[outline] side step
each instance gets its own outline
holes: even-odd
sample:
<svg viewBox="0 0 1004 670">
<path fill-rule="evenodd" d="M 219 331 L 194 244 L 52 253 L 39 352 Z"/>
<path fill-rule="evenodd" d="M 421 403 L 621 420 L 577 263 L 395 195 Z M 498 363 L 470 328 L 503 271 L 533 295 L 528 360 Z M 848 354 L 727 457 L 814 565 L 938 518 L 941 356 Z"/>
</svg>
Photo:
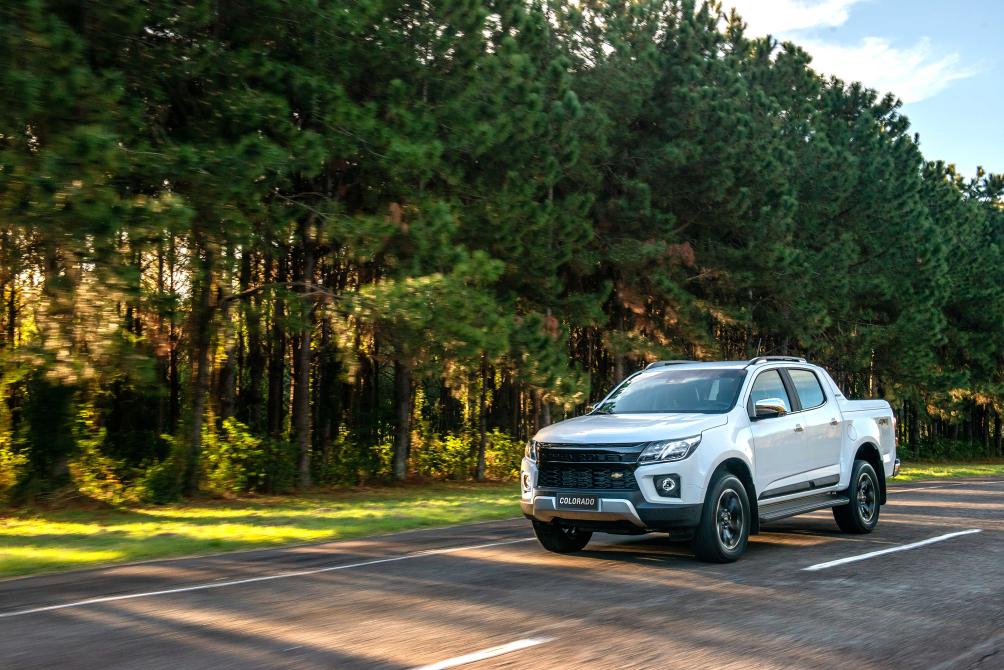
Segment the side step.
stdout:
<svg viewBox="0 0 1004 670">
<path fill-rule="evenodd" d="M 792 516 L 822 509 L 848 504 L 850 500 L 847 495 L 830 492 L 767 505 L 761 503 L 759 507 L 759 519 L 762 524 Z"/>
</svg>

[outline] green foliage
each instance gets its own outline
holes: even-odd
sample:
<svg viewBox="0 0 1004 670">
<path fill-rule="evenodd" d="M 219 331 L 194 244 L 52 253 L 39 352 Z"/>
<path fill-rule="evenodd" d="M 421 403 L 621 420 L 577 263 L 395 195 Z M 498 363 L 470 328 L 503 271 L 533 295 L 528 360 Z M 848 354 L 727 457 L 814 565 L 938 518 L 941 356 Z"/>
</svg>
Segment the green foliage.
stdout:
<svg viewBox="0 0 1004 670">
<path fill-rule="evenodd" d="M 897 403 L 905 438 L 939 452 L 938 439 L 983 445 L 1004 403 L 1004 176 L 979 172 L 972 180 L 923 155 L 897 100 L 850 82 L 822 78 L 798 45 L 747 36 L 740 17 L 692 0 L 361 2 L 144 3 L 128 0 L 88 4 L 28 0 L 0 5 L 0 495 L 44 493 L 69 483 L 100 499 L 170 499 L 202 483 L 217 494 L 286 490 L 296 480 L 354 484 L 408 474 L 461 479 L 475 472 L 478 435 L 488 433 L 487 476 L 511 477 L 524 439 L 546 421 L 566 417 L 651 358 L 739 358 L 766 353 L 804 354 L 829 367 L 849 395 L 881 394 Z"/>
<path fill-rule="evenodd" d="M 0 503 L 5 503 L 10 501 L 12 495 L 25 475 L 28 462 L 27 457 L 14 451 L 9 443 L 0 443 Z"/>
<path fill-rule="evenodd" d="M 448 435 L 442 438 L 434 435 L 426 438 L 413 435 L 411 456 L 413 467 L 419 476 L 437 479 L 469 479 L 475 462 L 472 456 L 472 441 L 478 438 L 469 435 Z"/>
<path fill-rule="evenodd" d="M 387 481 L 392 474 L 393 446 L 388 440 L 381 439 L 375 444 L 360 444 L 348 429 L 344 429 L 328 444 L 328 459 L 319 465 L 317 478 L 320 483 L 330 485 L 344 485 L 353 486 L 375 481 Z"/>
<path fill-rule="evenodd" d="M 463 480 L 471 478 L 477 463 L 476 446 L 480 437 L 475 433 L 466 432 L 459 434 L 442 436 L 417 434 L 413 437 L 412 448 L 413 467 L 418 475 L 425 478 Z M 524 450 L 525 442 L 513 438 L 496 429 L 486 433 L 486 479 L 498 481 L 513 481 L 518 477 Z"/>
<path fill-rule="evenodd" d="M 525 442 L 505 434 L 498 430 L 494 430 L 486 434 L 487 443 L 486 454 L 486 478 L 501 481 L 515 481 L 518 477 L 524 452 Z"/>
<path fill-rule="evenodd" d="M 137 483 L 138 496 L 140 500 L 157 504 L 166 504 L 178 500 L 182 492 L 182 485 L 183 471 L 175 457 L 170 457 L 148 467 Z"/>
<path fill-rule="evenodd" d="M 186 451 L 169 435 L 163 435 L 164 440 L 170 445 L 170 452 L 166 458 L 147 466 L 136 482 L 136 497 L 142 501 L 163 504 L 173 502 L 181 497 L 184 487 Z"/>
<path fill-rule="evenodd" d="M 508 324 L 490 295 L 482 289 L 499 275 L 500 264 L 479 252 L 469 256 L 461 254 L 451 272 L 383 280 L 362 288 L 351 300 L 351 314 L 376 326 L 393 345 L 394 356 L 419 366 L 435 359 L 470 360 L 483 350 L 498 355 L 503 351 Z"/>
<path fill-rule="evenodd" d="M 109 457 L 102 452 L 101 447 L 105 431 L 98 431 L 96 435 L 86 435 L 78 440 L 79 450 L 77 456 L 70 462 L 70 470 L 74 484 L 79 492 L 88 497 L 113 504 L 118 504 L 126 501 L 130 498 L 128 488 L 121 479 L 119 473 L 124 470 L 123 464 Z"/>
<path fill-rule="evenodd" d="M 979 443 L 945 438 L 937 438 L 923 441 L 912 447 L 903 445 L 899 450 L 901 458 L 906 461 L 916 461 L 920 460 L 948 462 L 952 461 L 959 462 L 976 460 L 990 456 L 986 447 Z"/>
<path fill-rule="evenodd" d="M 296 472 L 294 448 L 288 442 L 254 436 L 245 425 L 233 418 L 227 418 L 222 423 L 222 429 L 219 434 L 207 429 L 204 436 L 202 456 L 203 460 L 202 471 L 209 490 L 221 494 L 232 494 L 246 492 L 286 492 L 293 488 Z"/>
<path fill-rule="evenodd" d="M 60 384 L 39 372 L 28 378 L 26 385 L 26 400 L 19 429 L 15 434 L 14 440 L 17 450 L 27 457 L 29 469 L 33 479 L 32 488 L 46 489 L 59 487 L 69 481 L 68 462 L 77 450 L 74 402 L 75 389 L 71 386 Z"/>
</svg>

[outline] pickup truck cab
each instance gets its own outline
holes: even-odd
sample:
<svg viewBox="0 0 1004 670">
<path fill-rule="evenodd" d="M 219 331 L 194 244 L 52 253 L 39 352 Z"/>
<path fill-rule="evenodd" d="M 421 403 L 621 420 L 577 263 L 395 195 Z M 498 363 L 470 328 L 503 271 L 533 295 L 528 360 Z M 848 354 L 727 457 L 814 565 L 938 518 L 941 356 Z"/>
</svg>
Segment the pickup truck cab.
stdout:
<svg viewBox="0 0 1004 670">
<path fill-rule="evenodd" d="M 563 554 L 583 549 L 594 532 L 626 534 L 661 532 L 691 536 L 697 557 L 712 562 L 732 562 L 743 554 L 750 535 L 758 533 L 763 523 L 830 507 L 838 526 L 847 533 L 869 533 L 875 528 L 886 497 L 886 480 L 898 473 L 894 418 L 890 405 L 882 400 L 847 400 L 825 370 L 800 358 L 767 356 L 739 362 L 660 361 L 626 378 L 585 415 L 542 428 L 528 443 L 521 467 L 521 507 L 544 548 Z"/>
</svg>

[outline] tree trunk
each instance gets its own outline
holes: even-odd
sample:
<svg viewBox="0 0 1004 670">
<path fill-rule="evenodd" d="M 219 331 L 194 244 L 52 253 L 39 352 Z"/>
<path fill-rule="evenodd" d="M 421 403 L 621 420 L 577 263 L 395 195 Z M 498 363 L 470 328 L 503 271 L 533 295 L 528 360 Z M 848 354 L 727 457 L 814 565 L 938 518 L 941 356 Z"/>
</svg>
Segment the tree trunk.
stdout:
<svg viewBox="0 0 1004 670">
<path fill-rule="evenodd" d="M 478 454 L 476 472 L 476 477 L 478 481 L 483 481 L 485 477 L 486 462 L 487 422 L 486 408 L 487 394 L 487 358 L 482 354 L 480 374 L 480 390 L 478 407 L 479 415 L 479 433 Z"/>
<path fill-rule="evenodd" d="M 296 354 L 293 412 L 293 424 L 299 457 L 298 480 L 300 488 L 309 487 L 311 482 L 310 462 L 312 433 L 312 426 L 310 406 L 311 346 L 313 324 L 313 313 L 311 293 L 311 282 L 314 271 L 314 250 L 312 244 L 307 238 L 306 224 L 300 233 L 303 241 L 302 252 L 302 279 L 299 291 L 301 295 L 300 313 L 301 323 Z"/>
<path fill-rule="evenodd" d="M 194 295 L 195 299 L 191 318 L 193 375 L 191 413 L 187 438 L 188 442 L 188 456 L 184 484 L 185 494 L 190 495 L 198 491 L 202 432 L 205 409 L 210 383 L 210 359 L 212 307 L 211 303 L 213 255 L 211 250 L 207 248 L 200 235 L 196 234 L 193 241 L 196 255 L 202 254 L 201 266 Z"/>
<path fill-rule="evenodd" d="M 994 409 L 994 431 L 995 453 L 997 456 L 1003 455 L 1002 450 L 1001 420 L 1000 414 Z"/>
<path fill-rule="evenodd" d="M 442 377 L 439 381 L 438 406 L 436 426 L 436 433 L 442 436 L 447 434 L 452 424 L 452 399 L 449 386 L 446 378 Z"/>
<path fill-rule="evenodd" d="M 408 456 L 410 449 L 411 388 L 412 372 L 408 364 L 395 359 L 394 366 L 394 378 L 393 399 L 395 422 L 394 457 L 394 478 L 400 481 L 406 479 L 408 471 Z"/>
<path fill-rule="evenodd" d="M 984 453 L 991 455 L 990 444 L 990 408 L 987 406 L 981 406 L 980 410 L 981 426 L 981 433 L 983 449 Z"/>
<path fill-rule="evenodd" d="M 261 319 L 262 294 L 258 292 L 246 301 L 243 308 L 246 328 L 246 369 L 240 389 L 238 415 L 241 420 L 257 432 L 266 427 L 261 410 L 263 396 L 262 386 L 266 370 L 266 357 L 263 349 Z M 254 271 L 249 253 L 245 257 L 241 283 L 245 290 L 250 287 Z M 263 277 L 262 281 L 268 281 L 268 277 Z"/>
<path fill-rule="evenodd" d="M 220 422 L 235 415 L 235 407 L 237 342 L 238 338 L 231 327 L 229 321 L 230 317 L 229 306 L 225 303 L 221 308 L 221 320 L 224 324 L 222 333 L 227 341 L 222 365 L 219 370 L 217 398 L 219 399 L 218 418 Z"/>
<path fill-rule="evenodd" d="M 177 310 L 171 309 L 169 313 L 168 330 L 168 380 L 169 390 L 168 413 L 168 431 L 173 432 L 177 428 L 181 413 L 181 407 L 178 353 L 179 337 L 177 331 Z M 167 263 L 168 292 L 173 299 L 176 293 L 175 276 L 177 254 L 175 235 L 171 235 L 169 239 Z"/>
<path fill-rule="evenodd" d="M 13 255 L 10 250 L 9 235 L 8 231 L 4 230 L 0 237 L 0 271 L 0 303 L 2 303 L 5 295 L 8 281 L 10 282 L 12 294 L 17 272 L 12 263 Z M 0 350 L 9 347 L 13 348 L 13 344 L 7 336 L 6 327 L 3 332 L 4 337 L 0 337 Z M 0 320 L 5 315 L 0 310 Z"/>
<path fill-rule="evenodd" d="M 614 375 L 613 384 L 614 385 L 618 384 L 625 376 L 625 357 L 621 354 L 614 355 L 613 377 Z"/>
<path fill-rule="evenodd" d="M 511 434 L 517 437 L 517 440 L 521 435 L 521 391 L 518 379 L 518 375 L 513 375 L 511 382 L 511 415 L 510 420 Z"/>
<path fill-rule="evenodd" d="M 230 313 L 230 301 L 223 301 L 220 305 L 220 321 L 222 325 L 220 333 L 224 343 L 223 361 L 217 372 L 217 419 L 221 424 L 225 419 L 233 417 L 236 412 L 236 400 L 239 350 L 241 337 L 234 327 Z M 236 261 L 233 245 L 227 247 L 225 261 L 226 273 L 221 281 L 229 291 L 232 284 L 232 269 Z M 242 291 L 243 273 L 238 276 L 238 285 Z M 242 256 L 247 254 L 246 250 L 242 250 Z"/>
<path fill-rule="evenodd" d="M 165 384 L 169 381 L 167 359 L 162 353 L 162 347 L 167 339 L 163 308 L 158 306 L 156 316 L 156 368 L 159 384 Z M 159 304 L 162 303 L 165 290 L 165 259 L 163 239 L 158 241 L 156 254 L 157 264 L 156 296 Z M 156 431 L 158 435 L 169 431 L 166 427 L 167 407 L 167 398 L 162 394 L 158 394 L 157 401 L 157 408 Z"/>
<path fill-rule="evenodd" d="M 15 346 L 16 323 L 17 315 L 17 287 L 15 282 L 12 278 L 10 285 L 7 309 L 8 313 L 6 326 L 7 342 L 9 347 Z"/>
<path fill-rule="evenodd" d="M 528 431 L 529 434 L 535 433 L 541 426 L 541 415 L 542 395 L 540 389 L 534 389 L 530 399 L 532 411 L 531 421 L 532 421 L 531 425 Z"/>
<path fill-rule="evenodd" d="M 277 437 L 282 433 L 284 411 L 284 392 L 286 339 L 282 321 L 285 311 L 285 303 L 278 293 L 274 302 L 273 309 L 268 367 L 267 429 L 270 435 Z M 273 279 L 277 284 L 286 280 L 285 260 L 279 261 L 273 275 Z"/>
<path fill-rule="evenodd" d="M 342 385 L 339 375 L 340 366 L 336 348 L 331 334 L 332 328 L 329 318 L 322 318 L 320 322 L 321 331 L 320 354 L 316 380 L 314 386 L 314 442 L 321 452 L 322 472 L 328 473 L 331 457 L 331 443 L 337 433 L 341 407 Z"/>
<path fill-rule="evenodd" d="M 909 440 L 908 442 L 910 450 L 917 454 L 919 447 L 919 427 L 920 429 L 919 413 L 915 402 L 910 404 L 909 425 Z"/>
</svg>

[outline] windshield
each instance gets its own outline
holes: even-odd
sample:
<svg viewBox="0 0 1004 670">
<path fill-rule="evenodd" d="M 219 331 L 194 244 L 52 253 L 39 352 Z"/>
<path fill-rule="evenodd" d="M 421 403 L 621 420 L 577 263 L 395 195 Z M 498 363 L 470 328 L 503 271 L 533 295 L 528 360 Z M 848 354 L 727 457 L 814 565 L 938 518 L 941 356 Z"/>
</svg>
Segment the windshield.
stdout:
<svg viewBox="0 0 1004 670">
<path fill-rule="evenodd" d="M 746 374 L 744 369 L 730 369 L 676 370 L 671 369 L 657 373 L 634 376 L 627 379 L 607 398 L 595 408 L 594 413 L 605 414 L 653 413 L 726 413 L 734 406 Z"/>
</svg>

